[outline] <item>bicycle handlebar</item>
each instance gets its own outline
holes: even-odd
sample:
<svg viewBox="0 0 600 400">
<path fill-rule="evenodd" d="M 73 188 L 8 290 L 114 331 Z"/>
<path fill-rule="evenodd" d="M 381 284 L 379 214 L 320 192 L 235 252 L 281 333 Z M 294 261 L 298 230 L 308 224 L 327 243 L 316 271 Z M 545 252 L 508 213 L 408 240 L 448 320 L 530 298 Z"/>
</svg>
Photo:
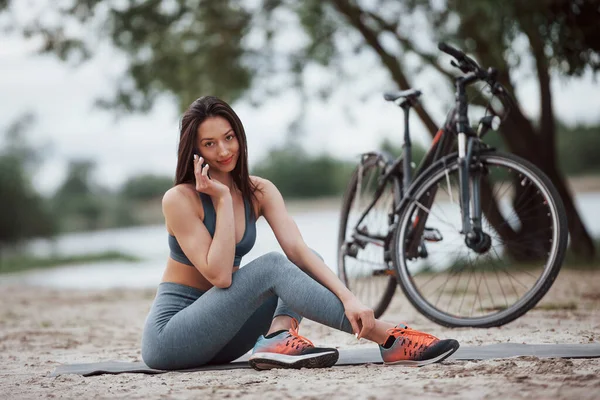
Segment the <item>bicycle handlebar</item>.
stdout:
<svg viewBox="0 0 600 400">
<path fill-rule="evenodd" d="M 438 49 L 443 52 L 452 56 L 458 61 L 458 65 L 452 61 L 451 65 L 455 66 L 465 73 L 473 72 L 477 79 L 487 82 L 491 86 L 493 94 L 501 94 L 508 95 L 508 93 L 504 87 L 496 80 L 497 76 L 497 70 L 494 68 L 490 68 L 486 71 L 474 60 L 466 55 L 463 51 L 457 49 L 441 41 L 438 45 Z"/>
<path fill-rule="evenodd" d="M 454 57 L 459 63 L 459 65 L 453 64 L 466 73 L 470 72 L 474 72 L 477 78 L 488 81 L 491 77 L 489 72 L 482 69 L 476 61 L 469 57 L 463 52 L 443 42 L 438 44 L 438 49 Z"/>
<path fill-rule="evenodd" d="M 454 57 L 458 60 L 460 61 L 465 55 L 464 53 L 457 49 L 451 46 L 444 42 L 440 42 L 438 45 L 438 49 L 441 51 L 446 53 Z"/>
</svg>

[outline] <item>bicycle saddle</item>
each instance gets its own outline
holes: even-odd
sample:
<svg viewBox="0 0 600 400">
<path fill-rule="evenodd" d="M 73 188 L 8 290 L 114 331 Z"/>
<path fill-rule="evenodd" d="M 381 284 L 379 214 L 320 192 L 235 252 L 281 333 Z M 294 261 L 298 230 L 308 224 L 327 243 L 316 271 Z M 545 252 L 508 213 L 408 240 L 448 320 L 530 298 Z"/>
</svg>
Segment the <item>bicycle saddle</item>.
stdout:
<svg viewBox="0 0 600 400">
<path fill-rule="evenodd" d="M 423 93 L 419 90 L 415 89 L 408 89 L 410 90 L 400 91 L 395 91 L 385 92 L 384 95 L 384 99 L 387 101 L 395 101 L 401 98 L 404 98 L 412 100 L 417 99 Z"/>
</svg>

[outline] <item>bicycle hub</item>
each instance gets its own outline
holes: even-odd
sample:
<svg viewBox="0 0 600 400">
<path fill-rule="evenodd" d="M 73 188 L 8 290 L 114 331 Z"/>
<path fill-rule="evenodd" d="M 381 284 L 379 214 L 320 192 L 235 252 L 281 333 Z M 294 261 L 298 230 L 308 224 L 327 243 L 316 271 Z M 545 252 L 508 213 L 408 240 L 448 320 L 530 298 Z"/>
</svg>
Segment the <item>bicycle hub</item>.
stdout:
<svg viewBox="0 0 600 400">
<path fill-rule="evenodd" d="M 476 232 L 466 235 L 465 242 L 468 247 L 474 251 L 479 254 L 483 254 L 489 251 L 491 247 L 491 238 L 487 233 L 481 232 Z"/>
</svg>

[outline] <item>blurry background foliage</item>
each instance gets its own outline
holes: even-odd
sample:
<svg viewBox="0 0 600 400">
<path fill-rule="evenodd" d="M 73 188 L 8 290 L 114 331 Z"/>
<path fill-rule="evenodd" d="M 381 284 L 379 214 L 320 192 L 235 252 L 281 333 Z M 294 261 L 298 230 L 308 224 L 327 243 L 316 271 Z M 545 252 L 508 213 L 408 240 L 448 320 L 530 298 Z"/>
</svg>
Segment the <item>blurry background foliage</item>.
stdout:
<svg viewBox="0 0 600 400">
<path fill-rule="evenodd" d="M 539 83 L 540 115 L 535 120 L 523 114 L 518 104 L 506 117 L 500 134 L 488 133 L 488 140 L 536 163 L 548 174 L 558 188 L 567 207 L 571 240 L 578 253 L 591 258 L 595 248 L 574 206 L 563 176 L 599 172 L 600 162 L 595 153 L 600 140 L 600 125 L 567 127 L 555 119 L 550 85 L 554 75 L 575 80 L 588 70 L 596 74 L 600 68 L 600 5 L 598 0 L 534 0 L 523 2 L 448 0 L 380 0 L 364 1 L 342 0 L 249 0 L 155 0 L 141 1 L 73 0 L 62 2 L 48 2 L 45 18 L 35 16 L 22 23 L 6 17 L 0 28 L 40 40 L 39 53 L 49 53 L 74 66 L 93 56 L 97 44 L 106 39 L 128 56 L 129 65 L 112 97 L 99 99 L 97 104 L 118 113 L 149 112 L 158 96 L 170 95 L 183 111 L 198 95 L 209 93 L 233 102 L 243 99 L 257 105 L 270 95 L 294 88 L 306 99 L 316 96 L 325 99 L 335 92 L 339 82 L 352 82 L 353 77 L 364 72 L 343 68 L 368 53 L 377 67 L 389 73 L 389 86 L 407 89 L 423 70 L 434 71 L 444 78 L 450 91 L 454 72 L 436 48 L 437 41 L 447 41 L 467 51 L 483 65 L 498 67 L 499 79 L 513 94 L 520 83 L 513 74 L 526 57 L 534 67 L 528 77 Z M 0 248 L 30 237 L 50 235 L 60 230 L 91 229 L 155 222 L 160 209 L 160 197 L 171 185 L 172 177 L 144 176 L 132 177 L 118 190 L 112 192 L 93 183 L 94 160 L 72 160 L 66 180 L 50 198 L 42 198 L 31 186 L 30 177 L 35 171 L 31 162 L 38 149 L 26 142 L 27 117 L 2 130 L 5 138 L 0 155 L 1 227 Z M 341 195 L 353 166 L 331 155 L 307 155 L 298 145 L 303 129 L 300 118 L 290 128 L 288 144 L 273 150 L 252 172 L 274 181 L 286 197 Z M 333 78 L 315 88 L 306 84 L 304 71 L 311 65 L 326 69 Z M 301 30 L 300 48 L 276 45 L 291 23 Z M 414 110 L 432 136 L 438 127 L 424 104 Z M 393 142 L 382 143 L 382 147 L 398 155 L 400 136 Z M 0 13 L 10 14 L 13 0 L 0 0 Z M 413 21 L 424 21 L 428 28 L 415 36 Z M 474 100 L 479 107 L 487 105 L 485 95 Z M 64 28 L 78 25 L 81 30 Z"/>
</svg>

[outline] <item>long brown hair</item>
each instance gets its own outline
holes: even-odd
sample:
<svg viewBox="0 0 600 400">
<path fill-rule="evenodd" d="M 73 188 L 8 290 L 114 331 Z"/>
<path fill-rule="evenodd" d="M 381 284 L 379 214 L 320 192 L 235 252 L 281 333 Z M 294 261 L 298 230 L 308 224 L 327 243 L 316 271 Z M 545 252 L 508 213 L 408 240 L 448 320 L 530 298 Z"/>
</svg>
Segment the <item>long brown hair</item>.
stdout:
<svg viewBox="0 0 600 400">
<path fill-rule="evenodd" d="M 185 112 L 182 117 L 180 127 L 180 137 L 178 149 L 178 157 L 176 171 L 175 184 L 190 183 L 195 185 L 194 166 L 192 161 L 196 144 L 198 128 L 206 118 L 219 116 L 227 120 L 230 124 L 235 133 L 239 143 L 239 155 L 237 163 L 232 172 L 233 182 L 241 192 L 243 197 L 252 201 L 257 199 L 254 191 L 259 190 L 249 177 L 247 146 L 245 131 L 242 123 L 238 116 L 226 102 L 214 96 L 204 96 L 194 101 Z M 254 215 L 254 206 L 252 210 Z"/>
</svg>

